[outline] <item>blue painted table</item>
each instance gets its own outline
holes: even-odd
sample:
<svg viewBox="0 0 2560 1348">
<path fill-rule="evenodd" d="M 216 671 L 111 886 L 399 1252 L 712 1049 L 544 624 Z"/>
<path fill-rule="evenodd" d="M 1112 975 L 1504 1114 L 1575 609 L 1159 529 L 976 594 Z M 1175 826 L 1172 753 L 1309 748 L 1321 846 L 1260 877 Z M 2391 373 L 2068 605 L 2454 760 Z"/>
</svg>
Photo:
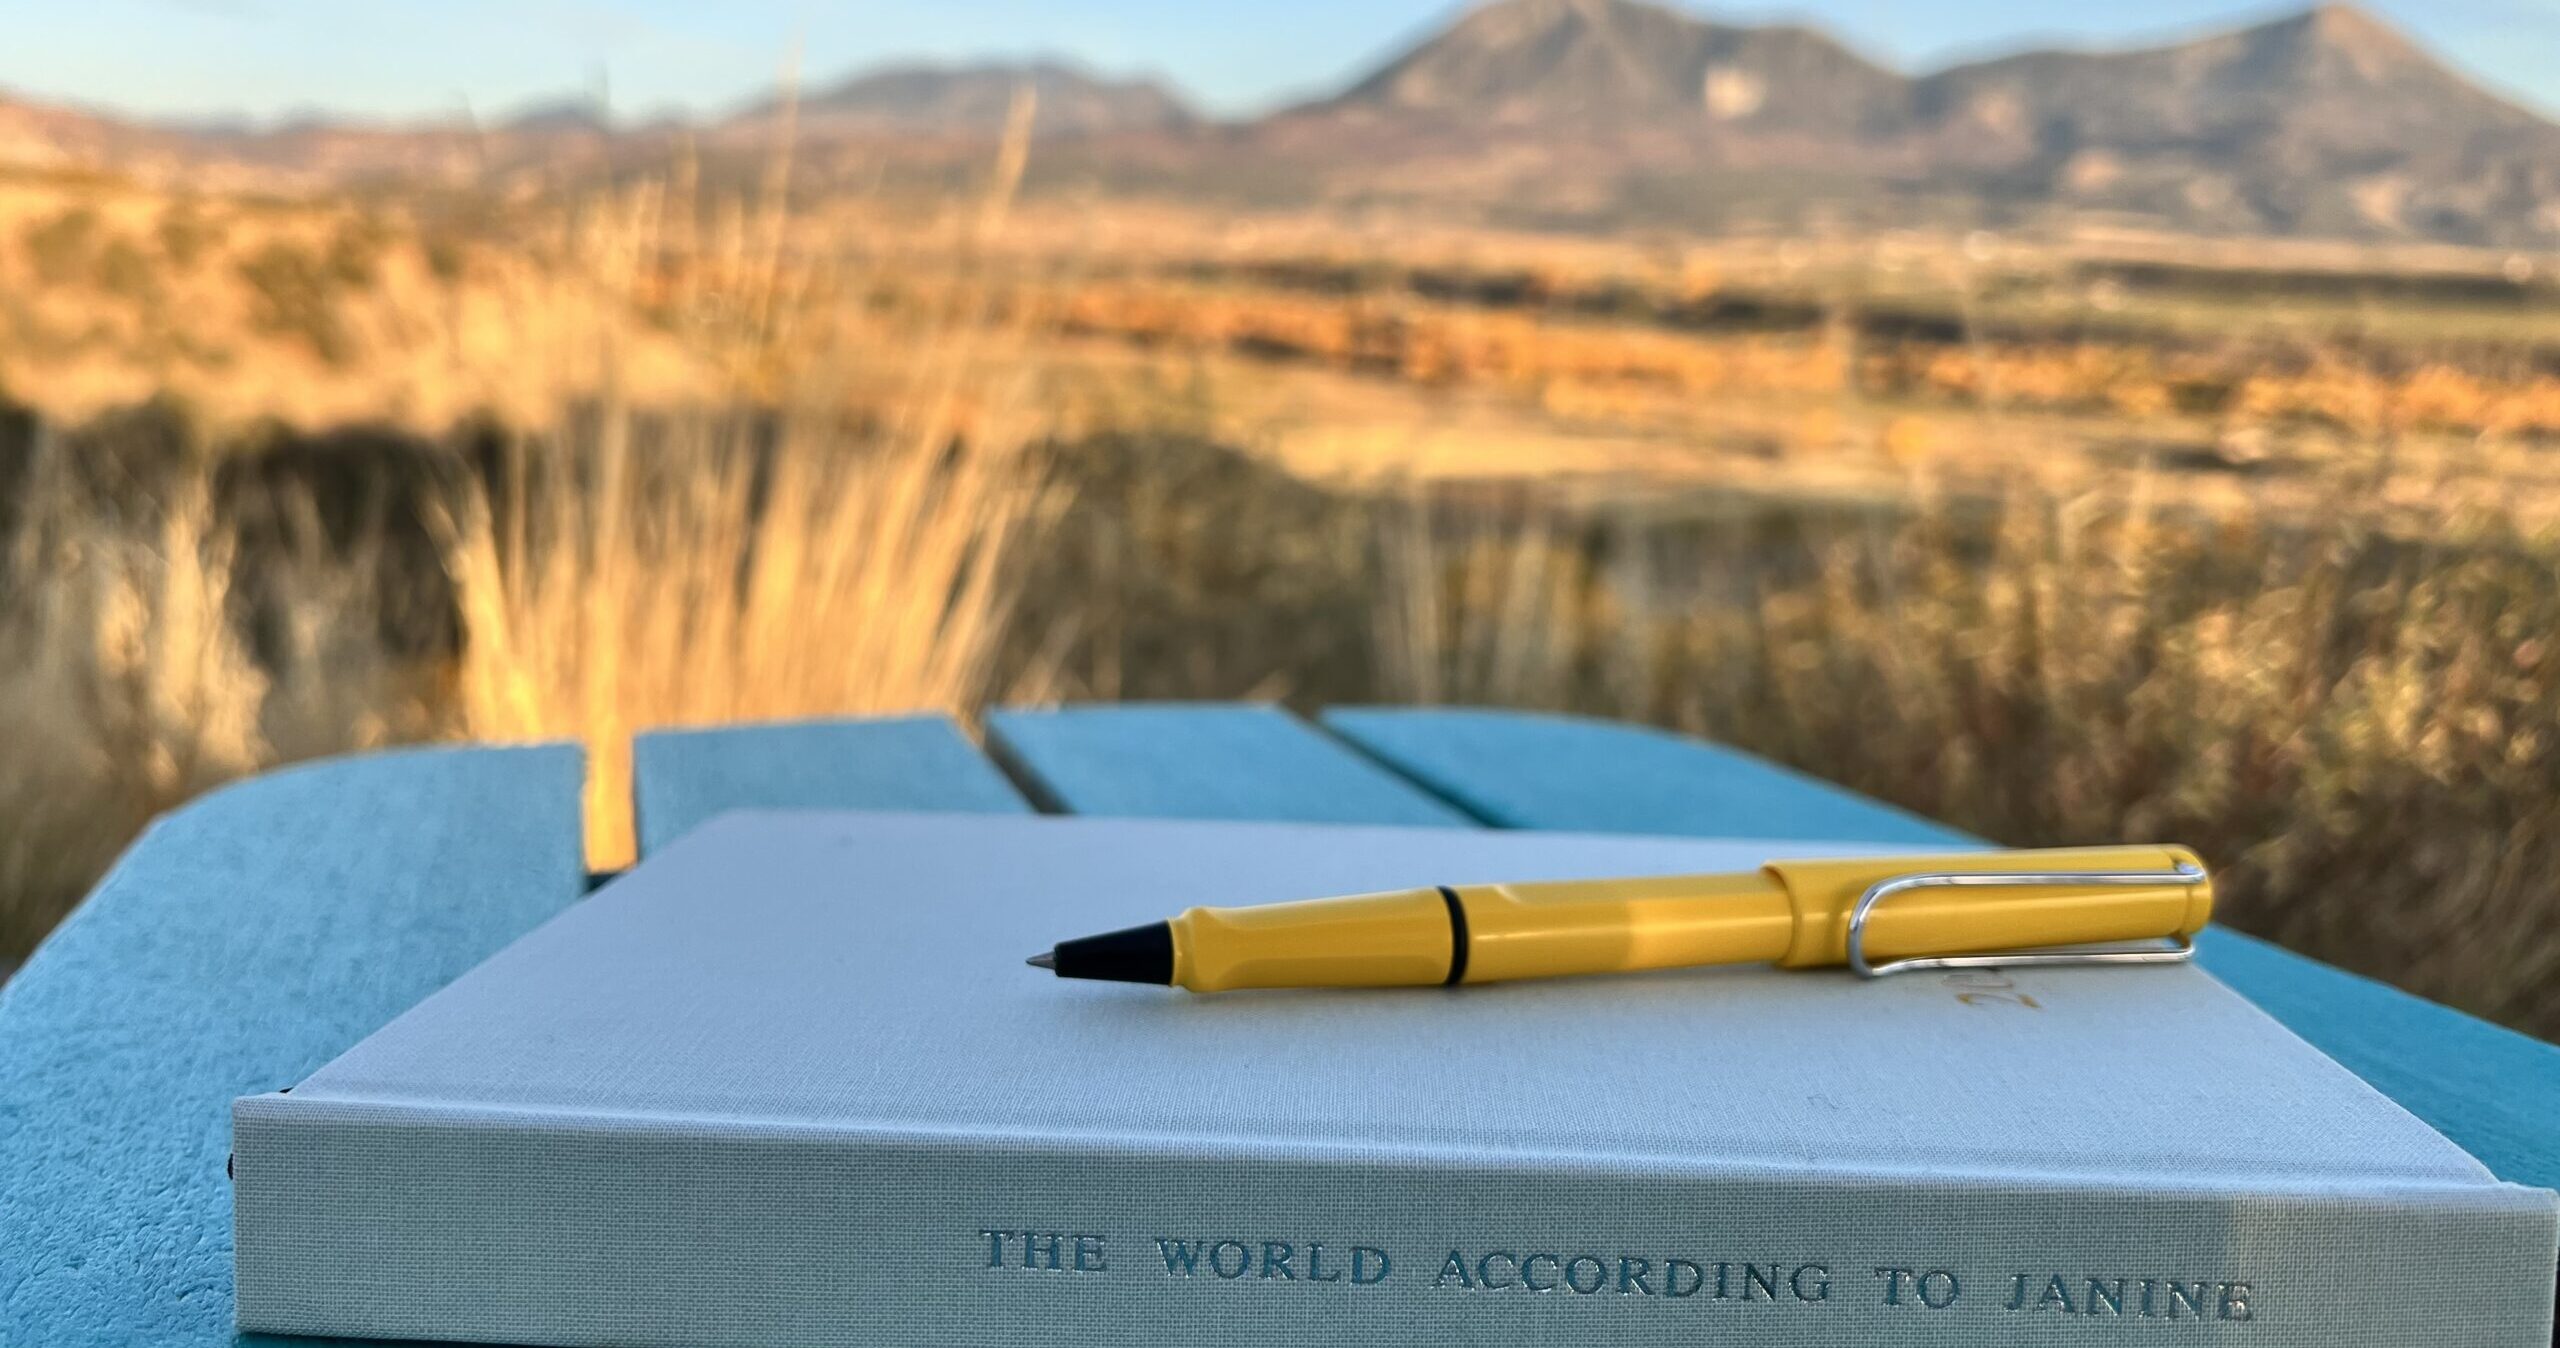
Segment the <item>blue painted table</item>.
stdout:
<svg viewBox="0 0 2560 1348">
<path fill-rule="evenodd" d="M 582 894 L 579 754 L 568 747 L 421 750 L 305 765 L 219 791 L 156 823 L 0 994 L 0 1345 L 213 1345 L 231 1340 L 229 1197 L 224 1179 L 229 1099 L 290 1083 Z M 656 733 L 635 744 L 635 803 L 644 854 L 725 808 L 776 806 L 1018 811 L 1969 843 L 1954 831 L 1735 752 L 1646 730 L 1582 720 L 1466 710 L 1335 710 L 1310 723 L 1268 706 L 1121 706 L 994 715 L 983 750 L 938 718 Z M 2560 1050 L 2230 932 L 2208 932 L 2202 957 L 2217 975 L 2511 1180 L 2560 1188 Z"/>
</svg>

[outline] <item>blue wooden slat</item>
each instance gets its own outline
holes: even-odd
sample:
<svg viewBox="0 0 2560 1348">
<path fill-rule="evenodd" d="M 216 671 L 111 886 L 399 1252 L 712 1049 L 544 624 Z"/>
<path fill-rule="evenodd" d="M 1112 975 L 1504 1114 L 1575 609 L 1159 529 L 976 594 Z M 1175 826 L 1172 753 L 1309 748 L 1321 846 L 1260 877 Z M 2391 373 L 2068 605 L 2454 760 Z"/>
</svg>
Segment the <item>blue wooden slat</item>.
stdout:
<svg viewBox="0 0 2560 1348">
<path fill-rule="evenodd" d="M 936 715 L 893 719 L 799 722 L 652 732 L 634 741 L 634 798 L 639 848 L 644 857 L 722 811 L 740 808 L 816 808 L 1023 813 L 1029 806 L 950 721 Z"/>
<path fill-rule="evenodd" d="M 1849 793 L 1712 745 L 1604 722 L 1481 711 L 1360 709 L 1329 712 L 1325 722 L 1372 754 L 1506 827 L 1989 845 Z M 2200 957 L 2217 977 L 2512 1182 L 2560 1188 L 2560 1049 L 2219 927 L 2204 934 Z"/>
<path fill-rule="evenodd" d="M 570 748 L 418 751 L 308 765 L 219 790 L 157 822 L 0 994 L 0 1342 L 65 1348 L 232 1344 L 230 1193 L 225 1177 L 231 1099 L 289 1085 L 581 894 L 580 756 Z"/>
<path fill-rule="evenodd" d="M 2560 1190 L 2560 1048 L 2230 930 L 2215 927 L 2203 935 L 2199 957 L 2211 972 L 2314 1046 L 2450 1138 L 2503 1179 Z"/>
<path fill-rule="evenodd" d="M 1125 705 L 994 713 L 987 724 L 988 744 L 1045 803 L 1081 814 L 1191 818 L 1468 826 L 1477 822 L 1276 708 L 1262 705 Z"/>
<path fill-rule="evenodd" d="M 1333 709 L 1321 718 L 1333 732 L 1498 827 L 1688 835 L 1824 838 L 1915 844 L 1976 844 L 1961 832 L 1750 755 L 1645 727 L 1573 717 L 1465 709 Z"/>
</svg>

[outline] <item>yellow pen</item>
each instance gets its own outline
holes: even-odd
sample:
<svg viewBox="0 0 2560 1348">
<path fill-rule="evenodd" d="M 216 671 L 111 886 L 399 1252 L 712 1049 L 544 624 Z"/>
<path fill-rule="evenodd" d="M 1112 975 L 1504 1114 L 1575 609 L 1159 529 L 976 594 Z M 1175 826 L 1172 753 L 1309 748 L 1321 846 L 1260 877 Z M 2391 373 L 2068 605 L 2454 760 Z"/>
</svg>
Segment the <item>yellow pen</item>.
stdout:
<svg viewBox="0 0 2560 1348">
<path fill-rule="evenodd" d="M 2211 915 L 2212 883 L 2195 854 L 2181 846 L 2147 845 L 1880 858 L 1781 860 L 1741 873 L 1438 886 L 1235 908 L 1194 907 L 1169 920 L 1062 943 L 1028 962 L 1064 977 L 1177 986 L 1198 993 L 1254 988 L 1449 985 L 1737 963 L 1773 963 L 1791 969 L 1844 964 L 1869 977 L 1918 968 L 2183 961 Z"/>
</svg>

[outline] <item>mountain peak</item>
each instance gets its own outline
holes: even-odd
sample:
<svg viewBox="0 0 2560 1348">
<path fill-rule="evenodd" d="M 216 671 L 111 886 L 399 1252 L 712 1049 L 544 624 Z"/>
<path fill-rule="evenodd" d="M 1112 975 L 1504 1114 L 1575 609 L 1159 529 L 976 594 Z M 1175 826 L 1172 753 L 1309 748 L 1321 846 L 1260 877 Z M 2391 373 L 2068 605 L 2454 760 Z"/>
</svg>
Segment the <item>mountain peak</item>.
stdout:
<svg viewBox="0 0 2560 1348">
<path fill-rule="evenodd" d="M 2258 25 L 2132 51 L 2036 51 L 1953 68 L 1923 80 L 1923 103 L 1947 101 L 1948 93 L 1971 95 L 1996 85 L 2004 94 L 2038 104 L 2049 128 L 2112 126 L 2124 139 L 2212 138 L 2280 125 L 2319 129 L 2333 143 L 2377 134 L 2421 149 L 2421 129 L 2434 129 L 2439 144 L 2460 126 L 2511 126 L 2532 118 L 2475 87 L 2398 29 L 2352 3 L 2327 3 Z"/>
<path fill-rule="evenodd" d="M 1646 0 L 1490 0 L 1352 86 L 1333 105 L 1428 114 L 1464 121 L 1507 122 L 1573 120 L 1742 123 L 1768 130 L 1846 131 L 1892 115 L 1902 96 L 1903 77 L 1868 60 L 1824 33 L 1797 26 L 1725 26 Z"/>
<path fill-rule="evenodd" d="M 2291 17 L 2265 24 L 2247 34 L 2267 44 L 2326 55 L 2341 61 L 2365 78 L 2382 78 L 2395 71 L 2420 68 L 2433 69 L 2439 64 L 2405 32 L 2360 6 L 2340 0 L 2329 0 Z"/>
<path fill-rule="evenodd" d="M 2324 0 L 2303 11 L 2290 21 L 2330 41 L 2348 44 L 2380 42 L 2406 46 L 2408 42 L 2398 29 L 2363 6 L 2344 0 Z"/>
</svg>

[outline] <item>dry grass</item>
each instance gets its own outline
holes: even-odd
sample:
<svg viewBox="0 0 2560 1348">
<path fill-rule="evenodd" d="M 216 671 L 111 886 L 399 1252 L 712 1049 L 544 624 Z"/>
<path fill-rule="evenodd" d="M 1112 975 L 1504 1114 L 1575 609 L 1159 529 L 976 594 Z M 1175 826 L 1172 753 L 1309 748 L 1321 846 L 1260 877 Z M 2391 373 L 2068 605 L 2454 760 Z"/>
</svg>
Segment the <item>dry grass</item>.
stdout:
<svg viewBox="0 0 2560 1348">
<path fill-rule="evenodd" d="M 2223 869 L 2226 920 L 2312 954 L 2548 1036 L 2560 1031 L 2560 905 L 2550 884 L 2560 845 L 2560 549 L 2489 519 L 2450 520 L 2424 544 L 2397 540 L 2361 523 L 2370 508 L 2338 497 L 2330 523 L 2300 531 L 2237 531 L 2155 518 L 2140 503 L 2018 493 L 1988 519 L 1944 506 L 1819 541 L 1753 536 L 1738 544 L 1605 517 L 1548 515 L 1496 526 L 1400 530 L 1389 695 L 1555 708 L 1657 722 L 1761 752 L 2012 845 L 2069 845 L 2148 837 L 2191 842 Z"/>
<path fill-rule="evenodd" d="M 56 443 L 42 443 L 22 507 L 29 513 L 6 562 L 14 588 L 24 595 L 0 624 L 0 741 L 9 744 L 9 765 L 0 785 L 0 948 L 20 952 L 58 916 L 150 816 L 213 784 L 257 767 L 266 757 L 255 712 L 268 677 L 248 660 L 224 621 L 229 555 L 201 493 L 169 500 L 151 518 L 99 529 L 80 522 L 90 504 L 69 488 Z"/>
<path fill-rule="evenodd" d="M 824 714 L 934 710 L 969 714 L 995 696 L 1042 696 L 1038 667 L 998 669 L 1024 556 L 1050 511 L 1050 487 L 1022 441 L 992 437 L 866 436 L 795 425 L 756 435 L 754 418 L 706 414 L 670 424 L 625 413 L 593 419 L 506 451 L 493 478 L 454 472 L 420 502 L 444 563 L 434 583 L 460 618 L 460 645 L 448 658 L 410 658 L 385 644 L 372 531 L 335 546 L 308 491 L 280 489 L 290 545 L 246 561 L 243 521 L 214 509 L 214 471 L 200 460 L 173 468 L 142 505 L 104 506 L 43 455 L 8 568 L 17 600 L 0 619 L 0 740 L 11 747 L 0 802 L 0 951 L 27 949 L 149 817 L 208 787 L 289 759 L 427 738 L 578 739 L 588 747 L 590 862 L 609 867 L 631 859 L 630 734 L 658 726 Z"/>
<path fill-rule="evenodd" d="M 0 957 L 25 951 L 149 818 L 209 786 L 294 758 L 429 738 L 580 740 L 588 749 L 589 860 L 601 868 L 631 859 L 630 735 L 659 726 L 811 715 L 936 710 L 968 715 L 993 696 L 1044 696 L 1043 664 L 996 658 L 1026 628 L 1013 612 L 1026 554 L 1055 510 L 1055 490 L 1019 409 L 1026 388 L 1019 330 L 992 317 L 982 288 L 951 291 L 934 320 L 897 350 L 860 349 L 797 324 L 791 299 L 813 287 L 821 261 L 784 254 L 779 211 L 728 210 L 708 247 L 689 225 L 708 207 L 649 184 L 581 207 L 562 223 L 572 284 L 620 314 L 656 305 L 654 336 L 638 341 L 620 321 L 572 325 L 527 344 L 547 387 L 548 417 L 467 453 L 386 433 L 358 449 L 428 464 L 397 496 L 237 472 L 247 452 L 206 443 L 205 422 L 185 414 L 103 418 L 73 441 L 39 426 L 15 500 L 0 505 L 0 741 L 12 747 L 0 794 Z M 724 370 L 726 397 L 668 407 L 631 397 L 672 335 L 692 368 Z M 1016 148 L 979 206 L 980 231 L 999 231 L 1021 163 Z M 828 394 L 854 380 L 891 389 L 883 410 L 857 414 Z M 672 301 L 662 291 L 670 257 L 709 257 Z M 399 549 L 403 533 L 427 539 L 427 561 Z M 778 204 L 788 163 L 777 162 L 767 196 Z M 355 474 L 391 478 L 387 459 Z"/>
<path fill-rule="evenodd" d="M 2371 524 L 2377 508 L 2342 493 L 2318 526 L 2250 529 L 2022 488 L 1987 514 L 1957 500 L 1829 523 L 1776 507 L 1755 518 L 1567 507 L 1530 492 L 1485 505 L 1324 491 L 1180 437 L 1119 436 L 1034 452 L 1013 436 L 839 427 L 737 414 L 645 418 L 628 412 L 574 419 L 442 484 L 427 511 L 460 636 L 450 653 L 403 660 L 380 638 L 381 598 L 311 504 L 283 511 L 289 545 L 253 560 L 199 468 L 182 468 L 148 509 L 117 508 L 73 485 L 41 489 L 10 566 L 50 579 L 9 615 L 0 729 L 15 746 L 0 880 L 17 943 L 40 931 L 142 819 L 205 786 L 288 756 L 426 736 L 583 738 L 597 757 L 590 804 L 599 863 L 627 856 L 627 735 L 656 724 L 981 705 L 1029 694 L 1481 702 L 1654 721 L 1750 748 L 2012 844 L 2061 844 L 2140 836 L 2190 841 L 2224 868 L 2228 919 L 2314 954 L 2541 1033 L 2560 1031 L 2560 941 L 2548 883 L 2560 846 L 2560 548 L 2489 518 L 2447 519 L 2417 542 Z"/>
<path fill-rule="evenodd" d="M 64 395 L 20 485 L 0 493 L 1 957 L 28 947 L 148 817 L 213 784 L 293 757 L 423 739 L 579 738 L 590 747 L 591 859 L 628 859 L 628 737 L 654 725 L 937 709 L 1057 695 L 1488 702 L 1653 721 L 1739 744 L 2013 844 L 2157 837 L 2193 842 L 2224 867 L 2236 923 L 2542 1034 L 2560 1033 L 2560 940 L 2548 884 L 2560 843 L 2560 547 L 2518 524 L 2553 516 L 2554 391 L 2534 328 L 2512 350 L 2372 355 L 2351 341 L 2286 363 L 2242 343 L 1889 339 L 1858 330 L 1832 281 L 1807 282 L 1799 327 L 1716 329 L 1733 260 L 1690 254 L 1647 268 L 1530 253 L 1523 301 L 1500 264 L 1336 294 L 1274 274 L 1273 259 L 1129 244 L 1136 274 L 1082 275 L 1006 232 L 1019 137 L 985 195 L 898 239 L 786 214 L 787 158 L 751 191 L 712 199 L 682 167 L 480 235 L 323 204 L 160 203 L 109 185 L 94 205 L 0 191 L 0 375 Z M 1274 419 L 1391 459 L 1404 428 L 1438 425 L 1453 478 L 1500 463 L 1515 481 L 1367 491 L 1297 479 L 1236 451 L 1220 360 L 1331 382 L 1271 384 Z M 260 408 L 324 426 L 358 413 L 418 428 L 478 407 L 503 427 L 485 437 L 385 438 L 423 464 L 390 496 L 238 470 L 290 456 L 241 446 L 240 420 Z M 202 418 L 86 420 L 162 388 L 205 396 Z M 1063 394 L 1031 373 L 1103 343 L 1091 369 L 1146 377 Z M 1647 489 L 1578 505 L 1605 449 Z M 1712 514 L 1649 499 L 1669 479 L 1724 488 Z M 2494 492 L 2508 509 L 2464 516 L 2448 503 Z M 1866 516 L 1821 502 L 1890 496 Z"/>
<path fill-rule="evenodd" d="M 38 428 L 11 498 L 16 522 L 0 570 L 0 743 L 8 746 L 0 806 L 0 953 L 20 953 L 89 885 L 145 821 L 207 788 L 285 759 L 420 738 L 434 729 L 422 683 L 385 653 L 376 639 L 377 598 L 364 585 L 381 538 L 369 534 L 347 550 L 327 548 L 309 500 L 284 523 L 282 547 L 261 559 L 254 596 L 244 584 L 243 529 L 216 501 L 216 480 L 189 443 L 169 443 L 166 421 L 139 417 L 111 420 L 75 438 Z M 253 607 L 276 620 L 253 632 Z"/>
<path fill-rule="evenodd" d="M 755 445 L 752 418 L 687 418 L 661 430 L 653 455 L 635 455 L 629 418 L 616 418 L 583 447 L 537 440 L 515 456 L 508 502 L 474 490 L 459 511 L 437 516 L 467 637 L 456 668 L 458 729 L 472 740 L 580 739 L 588 748 L 589 861 L 599 868 L 628 864 L 634 854 L 629 808 L 631 733 L 656 727 L 833 714 L 974 710 L 994 694 L 1041 697 L 1041 683 L 999 673 L 995 659 L 1012 627 L 1016 571 L 1048 508 L 1033 455 L 1016 440 L 911 432 L 884 445 L 832 442 L 811 427 L 785 426 L 768 450 Z"/>
<path fill-rule="evenodd" d="M 904 352 L 845 351 L 840 333 L 801 325 L 800 297 L 822 284 L 823 263 L 785 250 L 788 158 L 768 166 L 764 212 L 670 293 L 671 267 L 697 259 L 699 202 L 650 184 L 594 219 L 586 270 L 634 312 L 647 308 L 735 374 L 743 400 L 722 411 L 648 415 L 631 404 L 618 329 L 602 330 L 603 411 L 511 447 L 494 492 L 474 490 L 431 520 L 458 598 L 463 634 L 454 701 L 461 733 L 478 740 L 579 738 L 588 749 L 588 861 L 598 869 L 628 864 L 636 852 L 630 810 L 630 735 L 653 727 L 820 715 L 942 710 L 968 715 L 994 694 L 1045 696 L 1039 671 L 999 671 L 1022 554 L 1055 505 L 1024 426 L 1023 329 L 994 320 L 985 283 L 972 278 L 954 290 Z M 977 246 L 999 235 L 1022 171 L 1032 105 L 1022 98 L 976 221 Z M 865 361 L 896 383 L 884 420 L 861 426 L 825 394 Z"/>
</svg>

